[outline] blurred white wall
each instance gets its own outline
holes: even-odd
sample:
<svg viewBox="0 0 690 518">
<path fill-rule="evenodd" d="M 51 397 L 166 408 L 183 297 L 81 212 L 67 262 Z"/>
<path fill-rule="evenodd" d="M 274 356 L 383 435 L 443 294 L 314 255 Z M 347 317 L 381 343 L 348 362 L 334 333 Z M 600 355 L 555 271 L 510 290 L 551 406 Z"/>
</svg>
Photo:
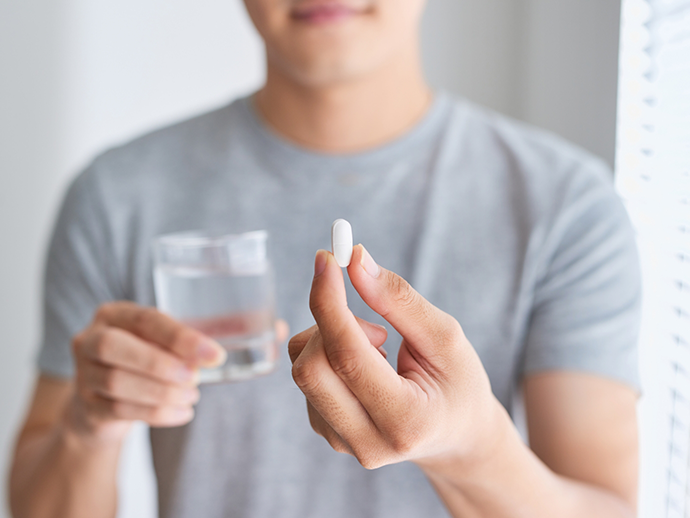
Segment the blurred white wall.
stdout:
<svg viewBox="0 0 690 518">
<path fill-rule="evenodd" d="M 620 0 L 530 0 L 526 6 L 525 24 L 521 35 L 523 46 L 522 60 L 518 72 L 521 82 L 518 116 L 530 122 L 558 133 L 604 158 L 612 165 L 614 161 L 619 38 Z"/>
<path fill-rule="evenodd" d="M 3 0 L 0 4 L 0 320 L 0 394 L 0 469 L 7 470 L 13 438 L 29 396 L 40 321 L 39 289 L 44 250 L 54 213 L 67 180 L 101 150 L 146 130 L 221 103 L 260 84 L 263 73 L 261 46 L 238 0 L 123 0 L 117 1 L 60 0 Z M 551 128 L 613 162 L 619 1 L 611 0 L 430 0 L 424 23 L 423 46 L 427 72 L 432 83 L 509 114 Z M 145 429 L 139 428 L 128 445 L 123 465 L 122 518 L 151 518 L 155 513 L 152 476 L 146 462 Z M 7 518 L 4 490 L 0 492 L 0 518 Z"/>
<path fill-rule="evenodd" d="M 424 24 L 423 47 L 426 69 L 431 82 L 510 115 L 551 130 L 603 157 L 612 166 L 614 158 L 620 0 L 429 0 Z"/>
</svg>

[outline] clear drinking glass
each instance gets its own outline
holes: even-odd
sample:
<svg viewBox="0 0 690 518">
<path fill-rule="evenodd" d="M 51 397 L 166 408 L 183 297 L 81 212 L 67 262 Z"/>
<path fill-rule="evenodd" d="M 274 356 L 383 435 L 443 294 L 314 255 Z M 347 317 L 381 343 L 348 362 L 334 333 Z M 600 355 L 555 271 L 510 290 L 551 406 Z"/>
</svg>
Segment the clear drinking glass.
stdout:
<svg viewBox="0 0 690 518">
<path fill-rule="evenodd" d="M 228 354 L 227 362 L 221 367 L 201 370 L 201 382 L 217 382 L 247 380 L 270 372 L 276 367 L 277 347 L 275 333 L 275 293 L 272 268 L 267 253 L 268 234 L 265 230 L 235 235 L 223 235 L 204 232 L 192 232 L 164 235 L 154 240 L 154 278 L 157 307 L 165 313 L 213 338 L 225 348 Z"/>
</svg>

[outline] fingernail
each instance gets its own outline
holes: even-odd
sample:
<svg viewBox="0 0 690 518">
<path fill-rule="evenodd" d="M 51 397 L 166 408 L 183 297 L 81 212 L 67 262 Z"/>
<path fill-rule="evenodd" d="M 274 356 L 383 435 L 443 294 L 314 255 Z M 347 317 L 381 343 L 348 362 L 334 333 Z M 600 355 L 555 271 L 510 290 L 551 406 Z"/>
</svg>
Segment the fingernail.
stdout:
<svg viewBox="0 0 690 518">
<path fill-rule="evenodd" d="M 387 332 L 387 330 L 385 326 L 379 324 L 373 323 L 369 323 L 372 325 L 382 330 Z"/>
<path fill-rule="evenodd" d="M 327 263 L 328 257 L 328 253 L 324 250 L 318 250 L 316 254 L 314 268 L 314 278 L 315 278 L 322 274 L 325 269 Z"/>
<path fill-rule="evenodd" d="M 364 269 L 371 277 L 376 278 L 379 276 L 380 270 L 379 266 L 377 264 L 373 259 L 364 246 L 360 244 L 362 250 L 361 265 Z"/>
<path fill-rule="evenodd" d="M 378 350 L 382 355 L 383 357 L 387 359 L 387 356 L 388 354 L 386 350 L 383 346 L 382 346 L 378 348 Z"/>
<path fill-rule="evenodd" d="M 197 357 L 205 363 L 212 362 L 218 366 L 224 364 L 227 358 L 227 353 L 217 342 L 210 340 L 202 340 L 197 347 Z"/>
</svg>

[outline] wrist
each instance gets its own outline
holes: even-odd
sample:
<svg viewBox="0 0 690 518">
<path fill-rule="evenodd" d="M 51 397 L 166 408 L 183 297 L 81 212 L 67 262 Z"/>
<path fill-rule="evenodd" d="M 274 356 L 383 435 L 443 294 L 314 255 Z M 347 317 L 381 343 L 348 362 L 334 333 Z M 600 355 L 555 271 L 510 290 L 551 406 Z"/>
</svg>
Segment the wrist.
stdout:
<svg viewBox="0 0 690 518">
<path fill-rule="evenodd" d="M 463 440 L 461 445 L 442 454 L 414 461 L 424 472 L 429 478 L 442 479 L 456 486 L 472 481 L 474 483 L 483 476 L 490 476 L 496 460 L 502 457 L 515 448 L 515 441 L 522 442 L 506 410 L 495 397 L 491 397 L 491 404 L 487 406 L 485 416 L 478 421 L 483 424 L 475 428 L 474 441 Z"/>
<path fill-rule="evenodd" d="M 131 427 L 132 422 L 125 421 L 101 419 L 88 410 L 86 404 L 75 394 L 66 407 L 60 423 L 59 430 L 62 439 L 67 446 L 72 448 L 96 450 L 119 450 L 125 438 Z"/>
</svg>

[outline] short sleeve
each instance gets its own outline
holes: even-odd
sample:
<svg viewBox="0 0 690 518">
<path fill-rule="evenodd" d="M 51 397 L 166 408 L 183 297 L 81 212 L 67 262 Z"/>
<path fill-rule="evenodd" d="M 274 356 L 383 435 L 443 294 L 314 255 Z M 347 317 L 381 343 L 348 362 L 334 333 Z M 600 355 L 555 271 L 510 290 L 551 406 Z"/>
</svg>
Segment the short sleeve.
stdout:
<svg viewBox="0 0 690 518">
<path fill-rule="evenodd" d="M 565 370 L 585 372 L 620 381 L 639 391 L 637 348 L 641 301 L 641 279 L 637 249 L 633 230 L 624 207 L 613 187 L 610 174 L 605 166 L 595 163 L 576 171 L 558 210 L 545 243 L 543 258 L 534 291 L 534 298 L 525 347 L 525 374 L 549 370 Z"/>
<path fill-rule="evenodd" d="M 120 298 L 110 242 L 110 235 L 104 214 L 102 199 L 97 188 L 94 166 L 73 180 L 63 200 L 50 241 L 43 281 L 43 322 L 38 367 L 42 373 L 63 378 L 70 378 L 75 374 L 70 344 L 73 336 L 86 327 L 98 306 L 102 303 Z"/>
</svg>

